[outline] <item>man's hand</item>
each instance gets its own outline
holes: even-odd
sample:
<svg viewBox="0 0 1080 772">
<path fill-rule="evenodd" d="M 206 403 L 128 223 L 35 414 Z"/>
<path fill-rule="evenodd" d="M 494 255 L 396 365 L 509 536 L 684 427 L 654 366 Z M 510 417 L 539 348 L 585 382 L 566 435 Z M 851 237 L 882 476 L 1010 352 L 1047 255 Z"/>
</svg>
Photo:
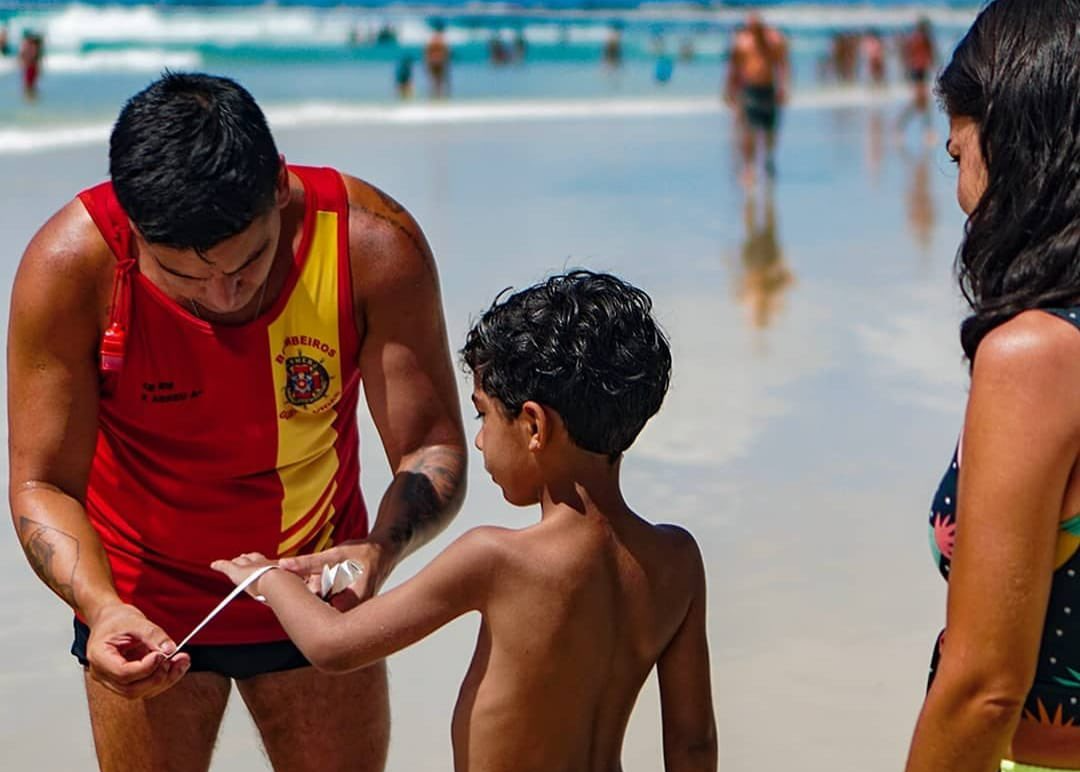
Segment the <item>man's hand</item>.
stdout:
<svg viewBox="0 0 1080 772">
<path fill-rule="evenodd" d="M 166 657 L 176 649 L 176 645 L 165 631 L 150 621 L 135 607 L 124 604 L 116 604 L 98 612 L 90 626 L 90 635 L 87 646 L 90 676 L 111 690 L 122 696 L 134 699 L 151 697 L 165 691 L 177 683 L 189 669 L 191 663 L 189 654 L 180 653 L 170 660 Z"/>
<path fill-rule="evenodd" d="M 400 551 L 379 542 L 358 540 L 344 543 L 317 553 L 281 559 L 278 566 L 304 578 L 311 590 L 317 594 L 320 590 L 321 573 L 324 566 L 332 566 L 346 560 L 356 561 L 362 568 L 362 573 L 348 588 L 328 599 L 331 605 L 341 611 L 346 611 L 375 595 L 399 560 Z"/>
</svg>

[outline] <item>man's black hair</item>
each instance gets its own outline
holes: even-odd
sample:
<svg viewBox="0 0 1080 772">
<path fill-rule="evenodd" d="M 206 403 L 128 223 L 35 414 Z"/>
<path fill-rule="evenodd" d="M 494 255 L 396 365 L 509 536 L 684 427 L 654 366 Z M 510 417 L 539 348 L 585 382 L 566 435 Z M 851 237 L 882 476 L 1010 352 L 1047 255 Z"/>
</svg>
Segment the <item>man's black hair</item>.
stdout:
<svg viewBox="0 0 1080 772">
<path fill-rule="evenodd" d="M 519 415 L 524 402 L 531 400 L 554 409 L 562 418 L 574 443 L 584 450 L 604 454 L 614 461 L 630 446 L 649 419 L 659 410 L 670 381 L 671 358 L 668 340 L 651 315 L 652 299 L 643 291 L 610 274 L 579 270 L 549 278 L 548 280 L 494 302 L 469 332 L 461 355 L 485 393 L 499 400 L 511 417 Z"/>
<path fill-rule="evenodd" d="M 168 72 L 127 102 L 114 125 L 110 141 L 110 176 L 120 204 L 147 241 L 171 247 L 203 252 L 243 230 L 273 207 L 280 159 L 264 115 L 249 92 L 231 79 L 203 74 Z"/>
</svg>

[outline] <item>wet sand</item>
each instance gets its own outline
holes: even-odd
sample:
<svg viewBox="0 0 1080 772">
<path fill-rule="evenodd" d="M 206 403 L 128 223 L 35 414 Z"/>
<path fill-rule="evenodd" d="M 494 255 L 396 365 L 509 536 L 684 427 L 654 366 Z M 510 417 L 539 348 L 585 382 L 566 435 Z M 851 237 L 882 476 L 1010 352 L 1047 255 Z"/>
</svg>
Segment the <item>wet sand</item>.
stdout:
<svg viewBox="0 0 1080 772">
<path fill-rule="evenodd" d="M 734 179 L 729 117 L 723 114 L 405 127 L 346 127 L 279 131 L 279 143 L 291 162 L 333 165 L 376 182 L 414 212 L 438 255 L 452 344 L 459 346 L 470 321 L 498 291 L 573 266 L 612 270 L 649 290 L 675 350 L 671 396 L 623 463 L 630 504 L 649 519 L 682 523 L 698 536 L 709 568 L 712 669 L 723 769 L 743 770 L 899 769 L 919 706 L 932 642 L 944 618 L 944 590 L 928 553 L 925 518 L 932 490 L 952 451 L 963 408 L 965 377 L 956 331 L 961 311 L 949 270 L 963 221 L 951 197 L 954 178 L 939 147 L 925 153 L 913 134 L 902 153 L 885 130 L 896 109 L 845 107 L 792 111 L 785 126 L 776 185 L 749 206 Z M 68 653 L 71 614 L 33 578 L 8 527 L 0 530 L 0 693 L 0 766 L 6 769 L 68 770 L 93 768 L 93 755 L 78 670 Z M 450 769 L 449 720 L 478 624 L 467 616 L 391 660 L 394 733 L 389 771 Z M 0 283 L 9 288 L 19 254 L 36 226 L 77 191 L 106 174 L 105 146 L 0 158 L 6 177 L 19 182 L 0 218 L 9 249 L 0 266 Z M 474 454 L 467 505 L 449 531 L 398 569 L 404 579 L 463 530 L 482 522 L 524 526 L 538 514 L 505 505 Z M 644 688 L 627 733 L 623 766 L 629 772 L 662 768 L 658 699 L 653 679 Z M 234 694 L 212 769 L 240 772 L 267 769 L 250 722 Z M 366 413 L 362 425 L 365 493 L 376 502 L 390 475 Z"/>
</svg>

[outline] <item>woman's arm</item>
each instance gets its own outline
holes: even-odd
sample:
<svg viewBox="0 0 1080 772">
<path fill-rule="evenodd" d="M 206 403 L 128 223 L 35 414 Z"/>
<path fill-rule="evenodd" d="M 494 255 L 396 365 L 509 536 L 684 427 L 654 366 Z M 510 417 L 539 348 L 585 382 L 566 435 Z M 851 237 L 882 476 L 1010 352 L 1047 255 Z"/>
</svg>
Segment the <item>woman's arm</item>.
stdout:
<svg viewBox="0 0 1080 772">
<path fill-rule="evenodd" d="M 978 348 L 966 418 L 958 493 L 957 538 L 949 576 L 946 636 L 937 675 L 922 709 L 908 759 L 907 772 L 952 772 L 996 769 L 1007 752 L 1034 677 L 1054 567 L 1055 546 L 1066 487 L 1080 448 L 1080 423 L 1076 395 L 1080 380 L 1080 339 L 1068 325 L 1043 313 L 1025 313 L 991 333 Z"/>
</svg>

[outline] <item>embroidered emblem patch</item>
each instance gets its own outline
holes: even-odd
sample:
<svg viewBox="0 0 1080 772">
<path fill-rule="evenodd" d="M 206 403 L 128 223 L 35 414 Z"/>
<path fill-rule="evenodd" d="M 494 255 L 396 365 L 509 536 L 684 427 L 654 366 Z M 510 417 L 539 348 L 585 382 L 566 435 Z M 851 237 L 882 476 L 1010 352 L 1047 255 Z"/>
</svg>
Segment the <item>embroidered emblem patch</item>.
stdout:
<svg viewBox="0 0 1080 772">
<path fill-rule="evenodd" d="M 297 356 L 287 358 L 284 363 L 286 374 L 285 395 L 288 402 L 296 406 L 304 406 L 312 404 L 322 398 L 326 393 L 329 387 L 330 377 L 325 367 L 318 361 L 302 354 Z"/>
</svg>

